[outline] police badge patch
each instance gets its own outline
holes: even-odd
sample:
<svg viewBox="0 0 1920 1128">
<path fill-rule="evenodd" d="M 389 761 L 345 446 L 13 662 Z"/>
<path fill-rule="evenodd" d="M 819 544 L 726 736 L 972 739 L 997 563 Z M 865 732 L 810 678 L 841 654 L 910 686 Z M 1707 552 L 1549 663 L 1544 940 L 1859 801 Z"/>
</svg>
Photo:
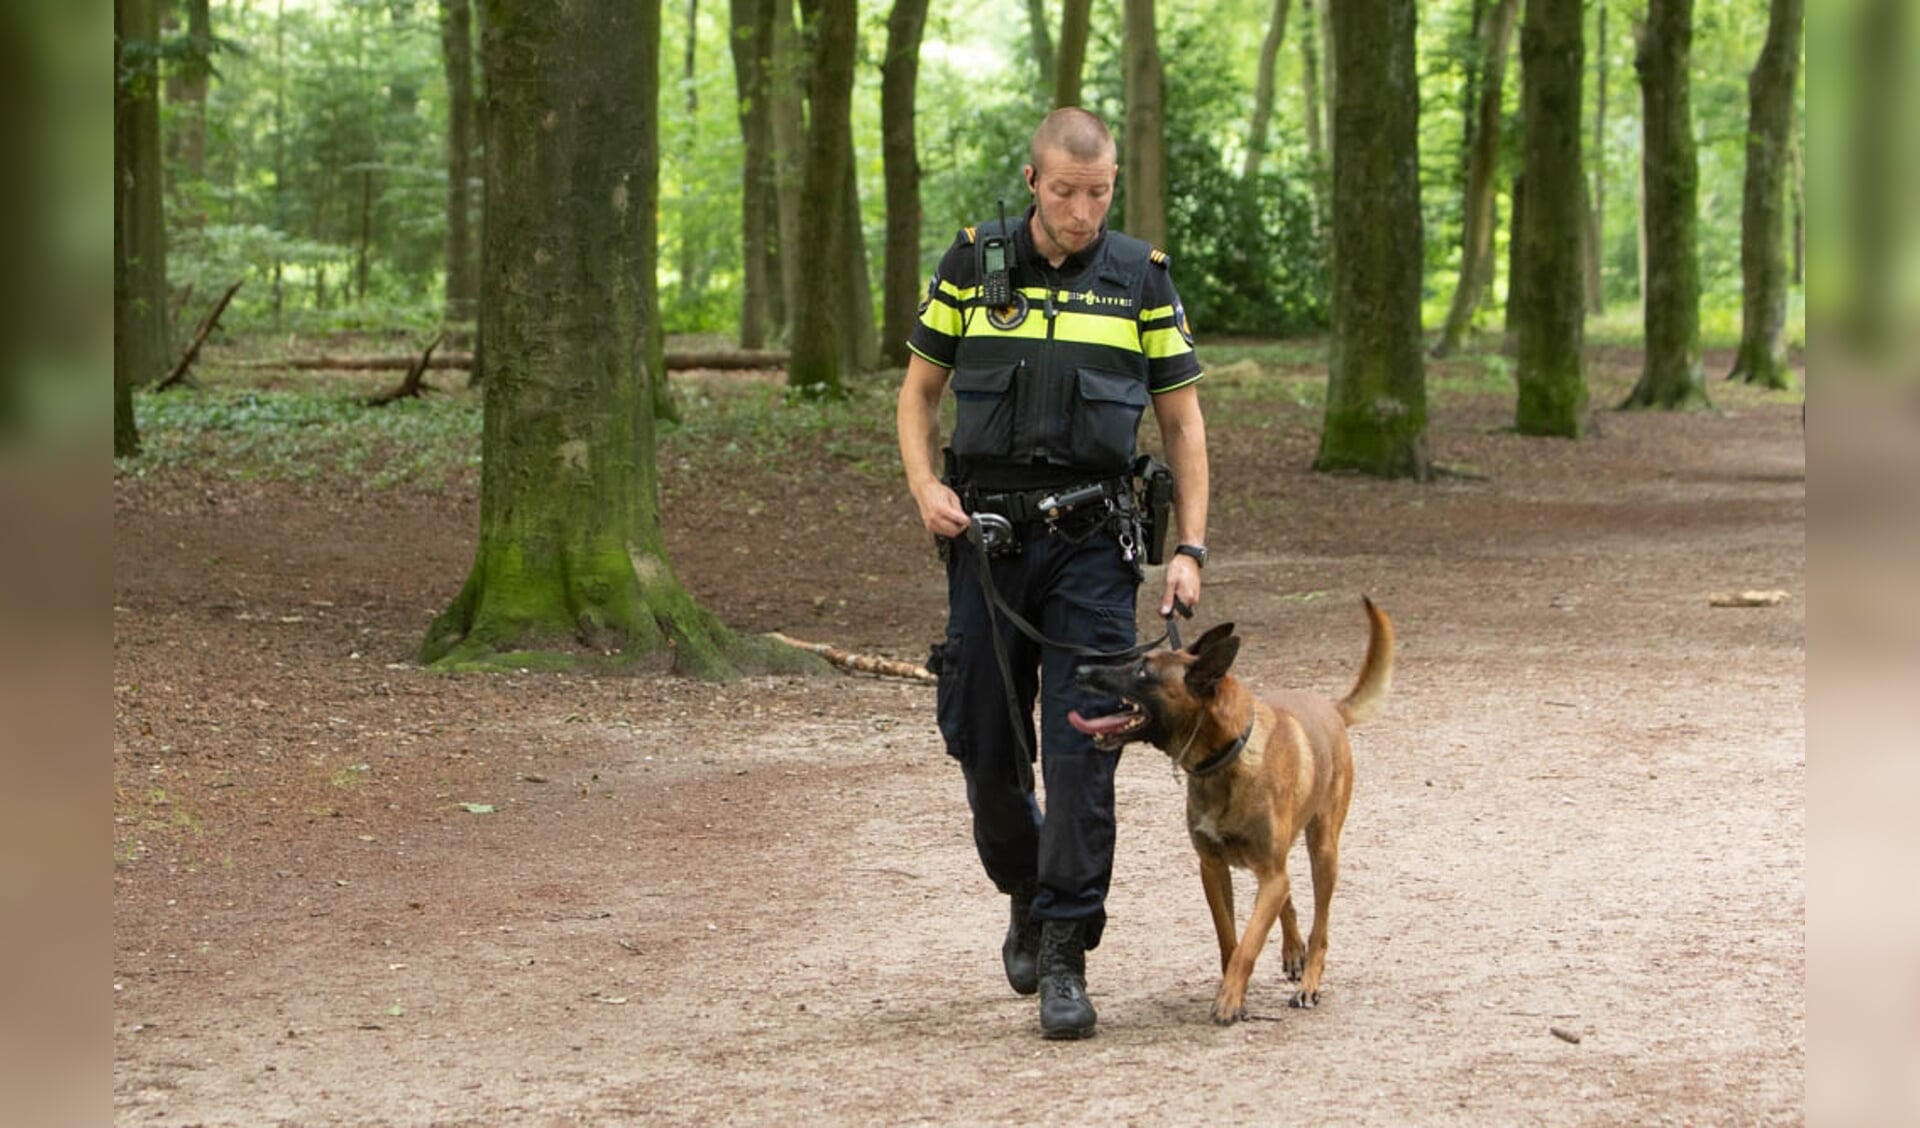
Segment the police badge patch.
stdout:
<svg viewBox="0 0 1920 1128">
<path fill-rule="evenodd" d="M 1176 299 L 1174 311 L 1176 326 L 1181 336 L 1188 346 L 1192 347 L 1195 343 L 1192 331 L 1182 304 Z"/>
<path fill-rule="evenodd" d="M 932 301 L 937 290 L 939 277 L 937 271 L 930 275 L 929 281 L 926 291 L 918 305 L 918 314 L 924 315 Z"/>
</svg>

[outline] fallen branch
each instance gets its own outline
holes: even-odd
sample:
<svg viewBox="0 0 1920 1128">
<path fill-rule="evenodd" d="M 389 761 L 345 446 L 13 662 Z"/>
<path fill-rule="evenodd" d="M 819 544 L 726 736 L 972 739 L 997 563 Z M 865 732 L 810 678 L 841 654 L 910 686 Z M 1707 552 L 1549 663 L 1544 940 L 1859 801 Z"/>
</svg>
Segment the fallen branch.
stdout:
<svg viewBox="0 0 1920 1128">
<path fill-rule="evenodd" d="M 231 300 L 244 281 L 244 276 L 232 284 L 215 304 L 210 312 L 202 321 L 189 345 L 169 374 L 157 384 L 155 390 L 164 390 L 184 380 L 189 369 L 196 359 L 208 336 Z"/>
<path fill-rule="evenodd" d="M 1790 598 L 1790 593 L 1783 590 L 1746 590 L 1737 592 L 1712 593 L 1709 597 L 1709 605 L 1715 607 L 1757 607 L 1774 606 L 1784 602 Z"/>
<path fill-rule="evenodd" d="M 911 680 L 932 684 L 937 682 L 937 677 L 923 666 L 878 656 L 857 654 L 825 644 L 808 642 L 796 639 L 779 632 L 769 632 L 766 637 L 801 650 L 821 656 L 831 664 L 850 671 Z"/>
<path fill-rule="evenodd" d="M 367 371 L 372 370 L 409 370 L 417 359 L 412 354 L 387 354 L 358 356 L 327 354 L 323 355 L 250 361 L 244 367 L 307 370 Z M 781 369 L 786 367 L 788 354 L 782 352 L 737 350 L 722 352 L 669 352 L 663 357 L 668 370 L 681 371 L 698 369 L 725 370 Z M 427 368 L 435 370 L 467 370 L 473 366 L 472 352 L 447 352 L 433 358 Z"/>
<path fill-rule="evenodd" d="M 424 384 L 424 374 L 431 361 L 434 351 L 445 338 L 444 331 L 430 341 L 421 355 L 408 370 L 406 376 L 396 388 L 366 398 L 366 405 L 374 407 L 384 406 L 402 398 L 416 398 L 425 390 L 431 390 L 429 386 Z"/>
</svg>

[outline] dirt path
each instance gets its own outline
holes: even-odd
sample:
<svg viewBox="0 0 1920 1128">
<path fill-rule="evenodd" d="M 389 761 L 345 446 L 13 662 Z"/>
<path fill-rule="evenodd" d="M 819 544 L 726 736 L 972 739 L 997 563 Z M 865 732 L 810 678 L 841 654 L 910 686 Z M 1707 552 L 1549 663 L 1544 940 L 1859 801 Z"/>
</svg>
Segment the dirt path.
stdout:
<svg viewBox="0 0 1920 1128">
<path fill-rule="evenodd" d="M 1289 1012 L 1275 960 L 1255 971 L 1248 1023 L 1221 1030 L 1205 1019 L 1218 968 L 1173 776 L 1159 752 L 1130 749 L 1120 769 L 1121 839 L 1106 942 L 1090 959 L 1101 1034 L 1088 1044 L 1047 1044 L 997 969 L 1004 904 L 977 873 L 958 774 L 939 749 L 929 688 L 854 678 L 750 680 L 730 685 L 546 675 L 446 678 L 406 660 L 471 563 L 474 491 L 356 495 L 161 475 L 116 485 L 114 1109 L 130 1125 L 1114 1121 L 1119 1123 L 1562 1124 L 1799 1122 L 1804 1116 L 1805 481 L 1798 408 L 1716 387 L 1721 415 L 1601 417 L 1599 436 L 1573 445 L 1504 434 L 1500 400 L 1464 398 L 1435 413 L 1435 452 L 1463 474 L 1426 487 L 1311 476 L 1312 420 L 1303 413 L 1268 426 L 1215 413 L 1216 518 L 1202 621 L 1236 620 L 1247 642 L 1238 672 L 1256 685 L 1345 689 L 1364 644 L 1363 591 L 1396 616 L 1402 647 L 1394 694 L 1356 741 L 1359 772 L 1321 1008 Z M 699 596 L 734 624 L 919 658 L 943 615 L 938 579 L 898 488 L 827 464 L 804 483 L 719 483 L 669 475 L 674 563 Z M 773 511 L 817 514 L 819 535 L 773 535 L 734 498 L 745 488 Z M 824 594 L 813 585 L 820 543 L 860 546 Z M 1776 608 L 1713 609 L 1710 592 L 1783 588 Z M 1624 370 L 1603 370 L 1594 399 L 1605 403 Z"/>
</svg>

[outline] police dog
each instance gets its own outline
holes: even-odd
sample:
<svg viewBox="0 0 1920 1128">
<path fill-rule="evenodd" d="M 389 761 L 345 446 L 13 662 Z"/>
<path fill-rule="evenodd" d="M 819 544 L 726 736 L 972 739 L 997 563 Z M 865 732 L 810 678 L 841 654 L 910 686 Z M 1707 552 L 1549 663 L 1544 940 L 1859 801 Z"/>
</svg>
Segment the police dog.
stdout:
<svg viewBox="0 0 1920 1128">
<path fill-rule="evenodd" d="M 1126 664 L 1080 667 L 1076 676 L 1083 686 L 1120 698 L 1120 712 L 1091 719 L 1072 713 L 1069 721 L 1107 750 L 1138 740 L 1161 748 L 1187 776 L 1187 823 L 1219 945 L 1223 976 L 1210 1016 L 1222 1026 L 1244 1019 L 1247 982 L 1277 916 L 1283 928 L 1283 971 L 1298 985 L 1289 1005 L 1309 1009 L 1318 1003 L 1328 941 L 1328 912 L 1337 877 L 1339 836 L 1348 810 L 1353 778 L 1348 728 L 1367 719 L 1389 688 L 1393 661 L 1393 630 L 1390 619 L 1368 599 L 1362 599 L 1371 625 L 1365 662 L 1351 691 L 1338 703 L 1305 691 L 1283 691 L 1262 702 L 1228 672 L 1241 646 L 1231 623 L 1215 626 L 1184 650 L 1160 650 Z M 1294 839 L 1304 831 L 1311 867 L 1315 909 L 1311 935 L 1304 943 L 1297 924 L 1286 863 Z M 1256 898 L 1244 935 L 1237 938 L 1231 866 L 1251 870 L 1258 882 Z"/>
</svg>

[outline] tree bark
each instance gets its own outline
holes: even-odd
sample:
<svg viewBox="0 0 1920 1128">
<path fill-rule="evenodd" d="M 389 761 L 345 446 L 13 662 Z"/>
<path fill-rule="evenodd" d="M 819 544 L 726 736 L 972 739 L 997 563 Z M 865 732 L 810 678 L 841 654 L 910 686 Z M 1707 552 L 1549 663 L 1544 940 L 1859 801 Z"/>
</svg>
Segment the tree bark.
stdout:
<svg viewBox="0 0 1920 1128">
<path fill-rule="evenodd" d="M 771 76 L 773 61 L 773 0 L 731 0 L 731 49 L 736 80 L 737 108 L 742 134 L 742 217 L 743 285 L 739 343 L 744 350 L 765 347 L 778 268 Z"/>
<path fill-rule="evenodd" d="M 802 255 L 803 223 L 802 193 L 807 146 L 804 95 L 811 66 L 795 20 L 794 0 L 774 0 L 773 28 L 774 60 L 772 101 L 777 231 L 778 304 L 770 320 L 775 340 L 790 341 L 797 319 L 802 290 L 809 278 Z"/>
<path fill-rule="evenodd" d="M 1241 174 L 1243 180 L 1252 181 L 1258 176 L 1269 142 L 1269 133 L 1275 95 L 1275 74 L 1279 52 L 1284 42 L 1287 21 L 1290 14 L 1290 0 L 1274 0 L 1270 23 L 1259 54 L 1253 112 L 1249 128 L 1248 143 Z"/>
<path fill-rule="evenodd" d="M 1787 361 L 1785 330 L 1788 272 L 1786 238 L 1787 181 L 1803 17 L 1803 0 L 1772 0 L 1768 36 L 1748 82 L 1750 112 L 1742 216 L 1743 329 L 1740 346 L 1730 376 L 1777 390 L 1792 386 L 1793 376 Z"/>
<path fill-rule="evenodd" d="M 1090 32 L 1092 0 L 1062 0 L 1062 24 L 1053 92 L 1053 109 L 1081 105 L 1082 75 Z"/>
<path fill-rule="evenodd" d="M 1042 96 L 1050 95 L 1055 88 L 1055 51 L 1049 27 L 1046 0 L 1027 0 L 1027 8 L 1032 52 L 1036 65 L 1039 91 Z M 924 25 L 924 11 L 921 19 Z"/>
<path fill-rule="evenodd" d="M 844 392 L 846 371 L 850 366 L 842 320 L 848 317 L 846 275 L 852 266 L 847 241 L 846 177 L 850 164 L 850 115 L 856 27 L 855 0 L 818 0 L 809 28 L 813 42 L 809 60 L 807 145 L 803 174 L 803 198 L 816 203 L 802 231 L 801 257 L 807 267 L 807 282 L 799 291 L 792 339 L 789 384 L 809 395 L 838 397 Z"/>
<path fill-rule="evenodd" d="M 1126 106 L 1124 168 L 1126 230 L 1130 234 L 1163 249 L 1167 243 L 1165 144 L 1164 129 L 1164 74 L 1157 43 L 1154 0 L 1124 0 L 1125 44 L 1125 92 Z"/>
<path fill-rule="evenodd" d="M 1455 292 L 1442 333 L 1432 353 L 1438 358 L 1459 350 L 1492 277 L 1493 254 L 1494 201 L 1500 145 L 1505 68 L 1518 0 L 1500 0 L 1485 12 L 1481 27 L 1476 30 L 1479 82 L 1469 155 L 1463 209 L 1461 266 Z"/>
<path fill-rule="evenodd" d="M 882 66 L 881 109 L 886 218 L 881 357 L 888 365 L 905 366 L 910 354 L 905 344 L 917 319 L 921 288 L 920 259 L 921 212 L 919 190 L 921 177 L 914 126 L 919 52 L 926 21 L 928 0 L 895 0 L 889 17 L 886 53 Z M 1045 35 L 1044 5 L 1032 0 L 1043 16 L 1034 27 L 1037 33 Z M 1042 53 L 1050 73 L 1050 45 Z"/>
<path fill-rule="evenodd" d="M 1596 46 L 1595 50 L 1596 96 L 1593 143 L 1591 157 L 1590 223 L 1591 253 L 1587 263 L 1587 283 L 1588 311 L 1593 314 L 1603 313 L 1605 308 L 1604 277 L 1606 161 L 1606 132 L 1610 54 L 1608 43 L 1606 0 L 1596 0 Z"/>
<path fill-rule="evenodd" d="M 851 112 L 842 127 L 845 134 L 842 144 L 846 155 L 843 164 L 843 249 L 848 259 L 842 280 L 845 289 L 842 307 L 847 315 L 839 319 L 842 335 L 842 374 L 868 371 L 877 366 L 879 355 L 879 332 L 874 311 L 871 265 L 864 236 L 864 219 L 858 191 L 857 152 L 852 135 Z"/>
<path fill-rule="evenodd" d="M 1525 134 L 1524 205 L 1516 204 L 1515 272 L 1509 283 L 1517 353 L 1516 428 L 1521 434 L 1578 438 L 1584 431 L 1589 395 L 1583 372 L 1584 298 L 1580 250 L 1583 205 L 1581 154 L 1582 145 L 1583 19 L 1581 0 L 1527 0 L 1522 34 L 1523 110 Z"/>
<path fill-rule="evenodd" d="M 1690 57 L 1693 0 L 1651 0 L 1635 60 L 1642 87 L 1643 161 L 1646 201 L 1647 250 L 1645 306 L 1645 362 L 1641 378 L 1620 406 L 1669 410 L 1708 406 L 1699 348 L 1699 261 L 1697 239 L 1698 172 L 1690 106 Z"/>
<path fill-rule="evenodd" d="M 1316 237 L 1326 231 L 1330 223 L 1329 166 L 1325 144 L 1320 51 L 1321 37 L 1321 21 L 1316 0 L 1302 0 L 1303 27 L 1299 36 L 1303 70 L 1302 79 L 1309 172 L 1315 202 L 1314 227 Z"/>
<path fill-rule="evenodd" d="M 471 226 L 472 132 L 474 116 L 471 0 L 441 0 L 443 57 L 448 88 L 447 180 L 447 229 L 445 275 L 445 305 L 447 320 L 464 321 L 475 317 L 478 283 Z"/>
<path fill-rule="evenodd" d="M 115 203 L 116 285 L 115 292 L 116 382 L 123 374 L 130 387 L 141 387 L 162 377 L 172 359 L 167 327 L 168 299 L 166 248 L 163 209 L 164 190 L 159 105 L 159 0 L 115 0 Z"/>
<path fill-rule="evenodd" d="M 685 34 L 681 77 L 685 100 L 681 109 L 689 126 L 683 134 L 680 164 L 683 181 L 681 192 L 681 220 L 677 234 L 679 301 L 684 308 L 698 308 L 704 300 L 707 279 L 699 226 L 695 221 L 697 206 L 693 169 L 698 130 L 693 126 L 698 120 L 697 55 L 698 35 L 698 0 L 685 0 Z"/>
<path fill-rule="evenodd" d="M 489 6 L 483 57 L 490 100 L 485 161 L 489 186 L 488 263 L 481 299 L 489 352 L 485 389 L 479 544 L 471 573 L 454 603 L 427 631 L 421 661 L 452 669 L 571 665 L 633 667 L 650 661 L 696 677 L 735 673 L 740 656 L 761 651 L 735 636 L 688 597 L 667 561 L 660 527 L 649 385 L 660 377 L 656 269 L 660 0 L 598 0 L 558 8 L 500 3 Z"/>
<path fill-rule="evenodd" d="M 1334 107 L 1333 334 L 1325 421 L 1314 469 L 1426 480 L 1431 477 L 1420 319 L 1423 231 L 1419 192 L 1418 93 L 1414 0 L 1339 0 L 1332 10 L 1340 82 Z"/>
<path fill-rule="evenodd" d="M 184 0 L 187 17 L 188 52 L 176 66 L 176 80 L 169 84 L 167 95 L 176 107 L 171 116 L 175 124 L 171 147 L 188 182 L 198 182 L 205 178 L 208 88 L 211 74 L 212 31 L 209 0 Z M 196 207 L 192 207 L 181 217 L 187 226 L 203 227 L 207 216 Z"/>
</svg>

